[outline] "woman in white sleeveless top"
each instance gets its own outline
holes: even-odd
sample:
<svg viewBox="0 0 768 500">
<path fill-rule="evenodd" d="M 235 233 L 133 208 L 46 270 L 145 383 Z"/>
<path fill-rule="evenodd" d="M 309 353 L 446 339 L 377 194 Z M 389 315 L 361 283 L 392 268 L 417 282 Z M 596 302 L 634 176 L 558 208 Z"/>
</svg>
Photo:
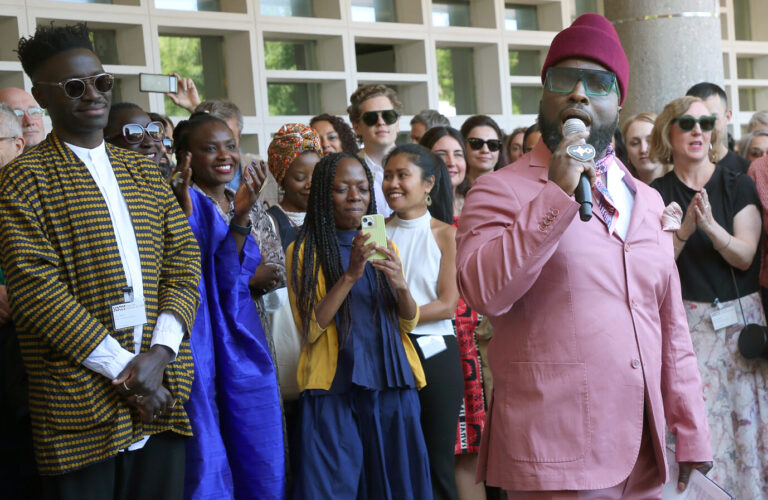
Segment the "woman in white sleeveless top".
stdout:
<svg viewBox="0 0 768 500">
<path fill-rule="evenodd" d="M 454 469 L 454 450 L 459 412 L 463 395 L 463 374 L 460 363 L 458 345 L 452 322 L 459 296 L 456 281 L 455 256 L 456 252 L 455 229 L 451 224 L 453 213 L 452 189 L 449 175 L 443 161 L 428 149 L 417 145 L 409 144 L 398 147 L 386 158 L 382 188 L 388 204 L 395 212 L 386 224 L 388 237 L 399 247 L 406 280 L 412 295 L 421 310 L 418 326 L 409 335 L 416 346 L 427 378 L 427 386 L 419 392 L 422 409 L 422 427 L 429 455 L 434 499 L 457 500 L 457 495 Z"/>
</svg>

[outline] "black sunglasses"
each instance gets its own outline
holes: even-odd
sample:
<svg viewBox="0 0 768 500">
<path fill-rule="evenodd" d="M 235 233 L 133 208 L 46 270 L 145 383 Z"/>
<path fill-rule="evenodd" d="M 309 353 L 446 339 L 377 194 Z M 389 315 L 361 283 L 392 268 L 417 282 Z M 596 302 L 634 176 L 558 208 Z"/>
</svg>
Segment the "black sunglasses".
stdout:
<svg viewBox="0 0 768 500">
<path fill-rule="evenodd" d="M 500 150 L 502 146 L 502 141 L 495 139 L 484 140 L 479 138 L 469 138 L 466 140 L 472 150 L 479 150 L 483 148 L 483 145 L 487 145 L 490 152 L 496 152 Z"/>
<path fill-rule="evenodd" d="M 382 117 L 385 123 L 388 125 L 394 124 L 399 118 L 399 113 L 395 110 L 387 110 L 369 111 L 362 114 L 361 117 L 362 121 L 368 126 L 373 126 L 379 121 L 379 117 Z"/>
<path fill-rule="evenodd" d="M 716 120 L 716 116 L 702 116 L 698 118 L 688 115 L 682 115 L 674 118 L 673 122 L 676 122 L 681 131 L 687 132 L 692 130 L 698 122 L 702 131 L 705 132 L 711 131 L 715 128 Z"/>
<path fill-rule="evenodd" d="M 116 138 L 122 136 L 126 143 L 131 144 L 137 144 L 143 141 L 145 134 L 155 141 L 160 141 L 164 140 L 164 129 L 162 123 L 155 121 L 149 123 L 146 127 L 133 123 L 123 125 L 121 133 L 113 136 L 108 139 L 112 140 Z"/>
<path fill-rule="evenodd" d="M 173 141 L 169 137 L 165 137 L 161 140 L 165 148 L 168 153 L 172 153 L 173 151 Z"/>
</svg>

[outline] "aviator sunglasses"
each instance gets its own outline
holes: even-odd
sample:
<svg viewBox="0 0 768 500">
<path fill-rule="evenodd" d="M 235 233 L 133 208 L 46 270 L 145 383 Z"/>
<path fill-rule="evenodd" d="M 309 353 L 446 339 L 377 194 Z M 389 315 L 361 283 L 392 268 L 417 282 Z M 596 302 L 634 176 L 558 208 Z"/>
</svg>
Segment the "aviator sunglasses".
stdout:
<svg viewBox="0 0 768 500">
<path fill-rule="evenodd" d="M 673 122 L 676 122 L 681 131 L 686 132 L 692 131 L 697 123 L 699 124 L 702 132 L 708 132 L 714 129 L 716 122 L 716 116 L 702 116 L 698 118 L 688 115 L 682 115 L 673 119 Z"/>
<path fill-rule="evenodd" d="M 143 141 L 145 134 L 155 141 L 163 141 L 165 138 L 163 125 L 159 122 L 156 121 L 148 123 L 146 127 L 133 123 L 123 125 L 122 132 L 111 137 L 108 139 L 112 140 L 118 137 L 122 136 L 126 143 L 131 144 L 137 144 Z"/>
<path fill-rule="evenodd" d="M 488 146 L 489 151 L 496 152 L 500 150 L 502 146 L 502 141 L 495 139 L 484 140 L 479 138 L 468 138 L 466 141 L 469 145 L 472 150 L 481 150 L 484 144 Z"/>
<path fill-rule="evenodd" d="M 71 99 L 80 99 L 84 94 L 86 89 L 86 85 L 91 84 L 99 93 L 106 93 L 112 90 L 114 83 L 114 76 L 109 73 L 103 73 L 92 76 L 83 78 L 72 78 L 64 80 L 60 82 L 45 82 L 39 81 L 34 83 L 34 85 L 48 85 L 61 87 L 65 95 Z"/>
<path fill-rule="evenodd" d="M 396 110 L 392 109 L 390 110 L 385 110 L 369 111 L 362 114 L 361 118 L 365 125 L 369 126 L 373 126 L 377 124 L 380 116 L 383 118 L 384 122 L 388 125 L 392 125 L 399 119 L 399 114 Z"/>
<path fill-rule="evenodd" d="M 616 86 L 616 74 L 606 71 L 565 67 L 550 67 L 547 71 L 545 81 L 545 85 L 551 92 L 565 94 L 571 93 L 579 81 L 583 85 L 585 93 L 590 96 L 608 96 L 613 89 L 618 93 Z"/>
</svg>

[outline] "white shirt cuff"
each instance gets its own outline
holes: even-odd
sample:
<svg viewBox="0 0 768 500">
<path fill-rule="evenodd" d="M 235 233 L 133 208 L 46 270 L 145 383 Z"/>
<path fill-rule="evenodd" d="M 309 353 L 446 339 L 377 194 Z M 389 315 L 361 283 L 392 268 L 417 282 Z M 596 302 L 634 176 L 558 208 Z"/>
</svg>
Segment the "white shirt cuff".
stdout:
<svg viewBox="0 0 768 500">
<path fill-rule="evenodd" d="M 184 335 L 182 323 L 173 312 L 166 311 L 162 311 L 159 316 L 152 335 L 151 346 L 158 345 L 162 345 L 171 349 L 174 354 L 174 361 L 178 353 L 178 351 Z"/>
<path fill-rule="evenodd" d="M 82 363 L 85 367 L 110 379 L 116 378 L 129 362 L 134 358 L 134 354 L 121 347 L 118 341 L 110 335 L 107 335 L 86 358 Z"/>
</svg>

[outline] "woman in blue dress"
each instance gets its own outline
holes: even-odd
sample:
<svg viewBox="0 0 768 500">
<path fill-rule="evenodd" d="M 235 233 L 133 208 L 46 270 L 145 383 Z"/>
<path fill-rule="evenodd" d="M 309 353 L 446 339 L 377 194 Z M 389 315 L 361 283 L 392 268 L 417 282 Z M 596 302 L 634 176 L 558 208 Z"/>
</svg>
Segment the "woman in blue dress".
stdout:
<svg viewBox="0 0 768 500">
<path fill-rule="evenodd" d="M 307 216 L 297 239 L 288 249 L 289 292 L 295 318 L 304 339 L 297 375 L 300 391 L 299 464 L 294 487 L 294 499 L 432 499 L 428 459 L 420 424 L 420 404 L 416 389 L 425 386 L 424 374 L 415 350 L 407 335 L 418 322 L 419 310 L 408 289 L 396 247 L 390 241 L 387 248 L 378 247 L 359 231 L 361 216 L 376 213 L 372 174 L 358 157 L 343 152 L 323 157 L 313 172 Z M 386 254 L 387 260 L 368 261 L 376 251 Z"/>
</svg>

